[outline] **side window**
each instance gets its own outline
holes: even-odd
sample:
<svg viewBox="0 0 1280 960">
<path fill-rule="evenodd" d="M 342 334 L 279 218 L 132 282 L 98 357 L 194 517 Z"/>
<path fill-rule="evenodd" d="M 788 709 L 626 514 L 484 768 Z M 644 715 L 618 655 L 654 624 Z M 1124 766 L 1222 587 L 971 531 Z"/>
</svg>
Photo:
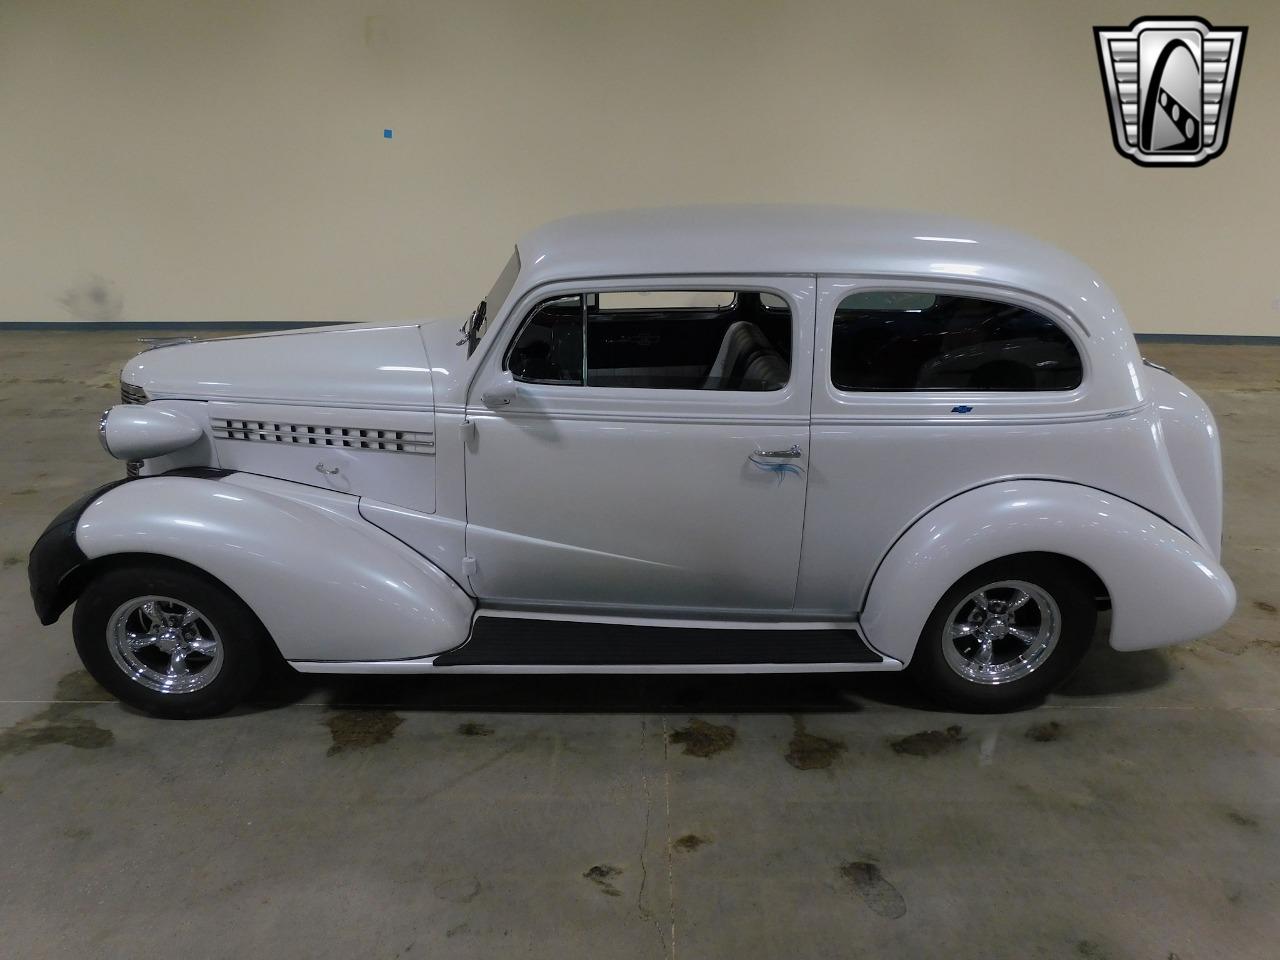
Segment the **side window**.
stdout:
<svg viewBox="0 0 1280 960">
<path fill-rule="evenodd" d="M 661 290 L 657 291 L 611 291 L 554 298 L 538 304 L 527 317 L 508 354 L 506 364 L 515 379 L 529 382 L 627 388 L 768 391 L 782 389 L 789 380 L 792 333 L 791 311 L 785 300 L 774 295 L 748 290 L 710 291 Z"/>
<path fill-rule="evenodd" d="M 506 367 L 511 370 L 514 379 L 525 382 L 582 385 L 584 372 L 583 359 L 582 313 L 583 295 L 546 299 L 532 310 L 507 357 Z"/>
<path fill-rule="evenodd" d="M 831 380 L 838 389 L 849 391 L 1047 391 L 1075 389 L 1082 381 L 1082 361 L 1069 335 L 1051 318 L 1017 305 L 973 297 L 917 292 L 876 291 L 851 294 L 838 305 L 834 316 L 831 357 Z"/>
</svg>

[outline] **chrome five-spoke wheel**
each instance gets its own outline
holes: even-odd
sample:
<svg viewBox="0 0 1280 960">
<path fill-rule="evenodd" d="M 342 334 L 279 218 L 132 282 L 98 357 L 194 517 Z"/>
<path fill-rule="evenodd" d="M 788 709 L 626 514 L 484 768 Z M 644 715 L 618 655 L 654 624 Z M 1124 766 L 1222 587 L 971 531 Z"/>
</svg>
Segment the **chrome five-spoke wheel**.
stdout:
<svg viewBox="0 0 1280 960">
<path fill-rule="evenodd" d="M 956 709 L 987 712 L 1017 709 L 1038 703 L 1069 676 L 1090 646 L 1097 622 L 1099 597 L 1106 591 L 1088 568 L 1068 558 L 1033 553 L 1012 555 L 985 563 L 957 580 L 937 602 L 923 628 L 908 670 L 936 699 Z"/>
<path fill-rule="evenodd" d="M 265 656 L 272 651 L 271 639 L 251 609 L 224 585 L 200 571 L 172 559 L 138 557 L 112 563 L 86 584 L 77 604 L 72 626 L 77 650 L 88 671 L 102 686 L 125 702 L 156 716 L 179 719 L 215 716 L 245 699 L 260 678 Z"/>
<path fill-rule="evenodd" d="M 196 608 L 185 602 L 164 596 L 141 596 L 121 604 L 109 618 L 107 626 L 108 644 L 113 660 L 131 679 L 151 690 L 164 694 L 184 694 L 203 689 L 216 678 L 223 666 L 224 652 L 219 634 L 210 621 Z"/>
<path fill-rule="evenodd" d="M 994 685 L 1018 680 L 1028 675 L 1046 661 L 1056 648 L 1061 632 L 1062 616 L 1055 599 L 1039 586 L 1023 580 L 1003 580 L 987 584 L 969 593 L 950 611 L 943 640 L 943 655 L 948 666 L 963 678 L 976 683 Z"/>
</svg>

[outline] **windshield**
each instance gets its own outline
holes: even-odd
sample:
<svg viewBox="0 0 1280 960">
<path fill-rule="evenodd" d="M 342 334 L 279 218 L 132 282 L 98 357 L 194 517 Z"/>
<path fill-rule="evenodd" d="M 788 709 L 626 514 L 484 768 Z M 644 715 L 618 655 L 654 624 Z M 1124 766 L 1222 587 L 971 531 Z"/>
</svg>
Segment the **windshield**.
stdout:
<svg viewBox="0 0 1280 960">
<path fill-rule="evenodd" d="M 519 251 L 514 249 L 512 255 L 496 279 L 488 294 L 477 306 L 462 328 L 464 339 L 468 346 L 468 357 L 473 352 L 475 347 L 488 330 L 491 320 L 500 313 L 506 300 L 511 292 L 520 269 Z"/>
</svg>

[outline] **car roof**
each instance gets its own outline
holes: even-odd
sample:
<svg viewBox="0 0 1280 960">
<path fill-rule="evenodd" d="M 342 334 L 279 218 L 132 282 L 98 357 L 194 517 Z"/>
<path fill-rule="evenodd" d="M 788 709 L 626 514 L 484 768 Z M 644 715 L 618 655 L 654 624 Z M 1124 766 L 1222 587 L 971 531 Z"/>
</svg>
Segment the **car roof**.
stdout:
<svg viewBox="0 0 1280 960">
<path fill-rule="evenodd" d="M 517 244 L 521 265 L 515 288 L 520 297 L 546 283 L 604 278 L 697 275 L 851 275 L 982 284 L 1022 291 L 1051 302 L 1077 324 L 1077 334 L 1091 360 L 1084 409 L 1122 411 L 1144 401 L 1140 355 L 1123 311 L 1110 290 L 1092 268 L 1070 254 L 1024 233 L 975 220 L 947 215 L 869 208 L 816 205 L 710 205 L 591 213 L 552 221 L 526 234 Z"/>
<path fill-rule="evenodd" d="M 865 274 L 979 281 L 1012 286 L 1048 297 L 1074 313 L 1081 313 L 1082 301 L 1108 311 L 1115 303 L 1095 272 L 1070 254 L 1026 234 L 979 221 L 954 216 L 868 208 L 809 205 L 726 205 L 642 209 L 580 215 L 552 221 L 526 234 L 518 243 L 521 260 L 521 288 L 562 280 L 639 275 L 720 274 Z"/>
</svg>

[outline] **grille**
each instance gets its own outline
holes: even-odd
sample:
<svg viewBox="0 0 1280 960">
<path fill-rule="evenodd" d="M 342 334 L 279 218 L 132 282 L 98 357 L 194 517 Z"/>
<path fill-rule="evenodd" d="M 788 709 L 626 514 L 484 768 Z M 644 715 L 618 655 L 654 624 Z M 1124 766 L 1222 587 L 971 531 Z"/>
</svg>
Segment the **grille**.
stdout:
<svg viewBox="0 0 1280 960">
<path fill-rule="evenodd" d="M 148 402 L 148 398 L 143 388 L 125 382 L 121 379 L 120 386 L 121 403 L 130 405 L 144 404 Z M 126 462 L 126 475 L 131 478 L 139 477 L 143 464 L 143 460 L 131 460 Z"/>
<path fill-rule="evenodd" d="M 435 444 L 431 433 L 394 430 L 240 420 L 213 418 L 211 424 L 214 437 L 220 439 L 349 448 L 412 454 L 433 454 Z"/>
<path fill-rule="evenodd" d="M 144 390 L 140 387 L 121 381 L 120 385 L 121 401 L 124 404 L 144 404 L 148 402 L 148 398 Z"/>
</svg>

